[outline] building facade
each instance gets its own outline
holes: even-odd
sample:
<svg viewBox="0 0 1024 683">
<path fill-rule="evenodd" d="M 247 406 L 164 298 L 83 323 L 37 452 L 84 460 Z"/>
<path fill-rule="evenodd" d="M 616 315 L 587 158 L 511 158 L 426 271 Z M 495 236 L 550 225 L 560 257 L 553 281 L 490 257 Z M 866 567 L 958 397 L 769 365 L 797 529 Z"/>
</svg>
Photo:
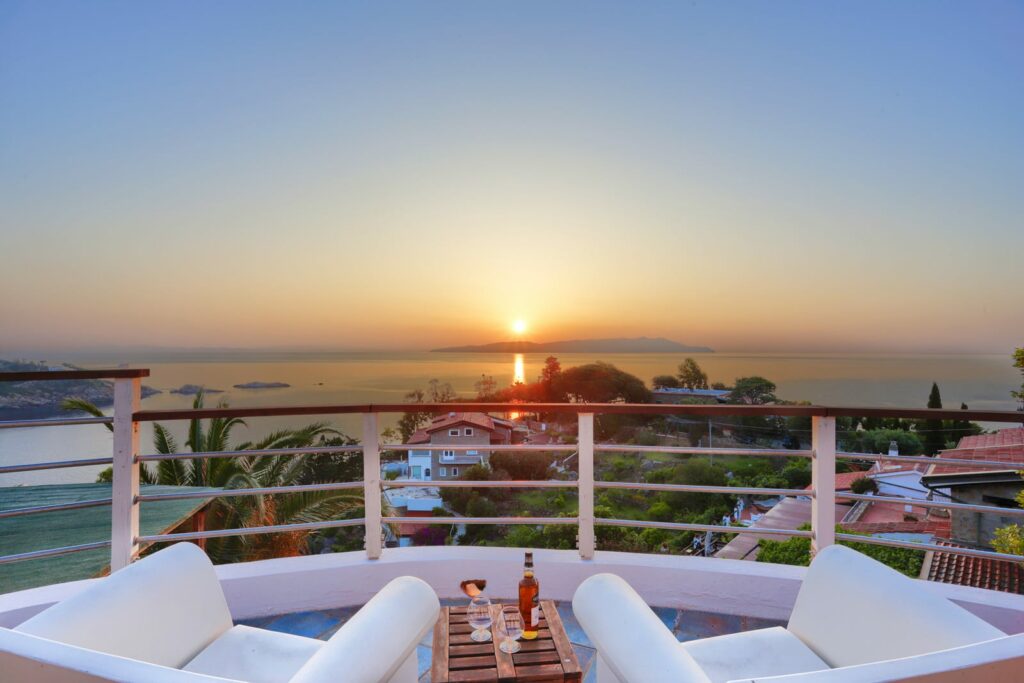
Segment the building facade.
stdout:
<svg viewBox="0 0 1024 683">
<path fill-rule="evenodd" d="M 492 417 L 482 413 L 453 413 L 437 416 L 425 427 L 413 434 L 408 443 L 453 448 L 412 449 L 408 452 L 409 478 L 421 480 L 457 480 L 466 468 L 478 464 L 488 465 L 492 451 L 487 447 L 496 444 L 513 444 L 514 423 L 508 420 Z"/>
</svg>

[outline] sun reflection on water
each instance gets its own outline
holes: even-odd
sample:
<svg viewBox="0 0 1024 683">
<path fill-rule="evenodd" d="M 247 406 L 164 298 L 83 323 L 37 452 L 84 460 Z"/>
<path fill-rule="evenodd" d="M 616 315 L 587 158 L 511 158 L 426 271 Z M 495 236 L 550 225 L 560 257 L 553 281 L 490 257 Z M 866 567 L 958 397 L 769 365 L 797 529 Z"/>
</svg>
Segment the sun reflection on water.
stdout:
<svg viewBox="0 0 1024 683">
<path fill-rule="evenodd" d="M 513 375 L 513 384 L 521 383 L 525 383 L 524 354 L 516 353 L 518 354 L 514 354 Z"/>
</svg>

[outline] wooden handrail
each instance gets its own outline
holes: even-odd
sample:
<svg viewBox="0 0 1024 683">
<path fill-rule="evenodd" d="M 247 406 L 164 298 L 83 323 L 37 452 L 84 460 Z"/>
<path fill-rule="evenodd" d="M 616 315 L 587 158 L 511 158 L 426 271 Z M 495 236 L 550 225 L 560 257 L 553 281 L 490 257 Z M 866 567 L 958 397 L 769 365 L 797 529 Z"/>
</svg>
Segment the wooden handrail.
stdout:
<svg viewBox="0 0 1024 683">
<path fill-rule="evenodd" d="M 13 372 L 0 372 L 0 382 L 45 381 L 72 380 L 135 378 L 150 377 L 150 370 L 143 368 L 116 368 L 115 369 L 87 370 L 35 371 Z"/>
<path fill-rule="evenodd" d="M 811 405 L 744 405 L 738 404 L 710 405 L 598 403 L 511 403 L 458 402 L 454 403 L 417 403 L 238 407 L 191 409 L 145 410 L 134 412 L 135 421 L 178 420 L 212 418 L 378 413 L 428 412 L 439 414 L 449 412 L 510 412 L 622 414 L 722 416 L 848 417 L 871 417 L 878 416 L 920 419 L 950 419 L 1013 423 L 1024 423 L 1024 413 L 1016 411 L 992 411 L 972 410 L 836 407 Z"/>
</svg>

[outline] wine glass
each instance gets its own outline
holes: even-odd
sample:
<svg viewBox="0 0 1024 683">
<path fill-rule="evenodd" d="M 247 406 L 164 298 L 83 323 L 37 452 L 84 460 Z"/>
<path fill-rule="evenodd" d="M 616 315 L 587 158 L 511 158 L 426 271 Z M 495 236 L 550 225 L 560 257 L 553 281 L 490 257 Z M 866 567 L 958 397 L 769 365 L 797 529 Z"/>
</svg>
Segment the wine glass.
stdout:
<svg viewBox="0 0 1024 683">
<path fill-rule="evenodd" d="M 517 641 L 521 636 L 523 632 L 523 621 L 519 611 L 508 611 L 502 613 L 498 626 L 498 633 L 503 639 L 499 646 L 502 651 L 508 654 L 513 654 L 520 651 L 521 646 Z"/>
<path fill-rule="evenodd" d="M 467 622 L 475 629 L 471 635 L 471 639 L 476 642 L 487 642 L 492 638 L 488 628 L 492 623 L 492 619 L 490 611 L 491 603 L 487 597 L 481 594 L 473 597 L 467 610 Z"/>
</svg>

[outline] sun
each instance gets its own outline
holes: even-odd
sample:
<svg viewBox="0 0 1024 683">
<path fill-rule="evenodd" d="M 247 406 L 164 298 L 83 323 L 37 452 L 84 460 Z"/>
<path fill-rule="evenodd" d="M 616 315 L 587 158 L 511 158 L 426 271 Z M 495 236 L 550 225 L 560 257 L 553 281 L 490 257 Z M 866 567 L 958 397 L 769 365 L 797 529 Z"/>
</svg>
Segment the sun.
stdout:
<svg viewBox="0 0 1024 683">
<path fill-rule="evenodd" d="M 512 324 L 512 330 L 515 334 L 520 335 L 524 333 L 527 328 L 527 322 L 521 319 L 516 319 Z"/>
</svg>

